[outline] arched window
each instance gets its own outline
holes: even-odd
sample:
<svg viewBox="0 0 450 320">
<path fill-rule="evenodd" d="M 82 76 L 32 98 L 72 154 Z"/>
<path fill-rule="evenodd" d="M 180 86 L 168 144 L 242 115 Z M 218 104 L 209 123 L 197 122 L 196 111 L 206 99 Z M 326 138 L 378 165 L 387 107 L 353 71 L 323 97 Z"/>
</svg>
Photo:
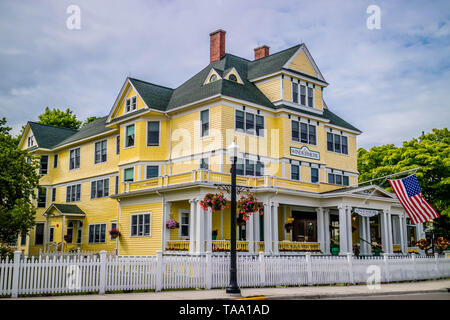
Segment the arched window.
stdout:
<svg viewBox="0 0 450 320">
<path fill-rule="evenodd" d="M 234 74 L 230 74 L 228 78 L 229 80 L 237 82 L 237 78 Z"/>
<path fill-rule="evenodd" d="M 209 80 L 209 82 L 213 82 L 217 80 L 217 76 L 218 75 L 215 74 L 211 75 L 211 76 Z"/>
</svg>

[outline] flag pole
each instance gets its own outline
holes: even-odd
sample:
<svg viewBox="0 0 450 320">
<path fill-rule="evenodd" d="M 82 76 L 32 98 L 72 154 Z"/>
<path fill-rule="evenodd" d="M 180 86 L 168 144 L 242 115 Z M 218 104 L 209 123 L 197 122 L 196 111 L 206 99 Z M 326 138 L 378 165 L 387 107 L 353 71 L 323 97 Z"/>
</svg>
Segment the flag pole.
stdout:
<svg viewBox="0 0 450 320">
<path fill-rule="evenodd" d="M 415 168 L 406 170 L 396 173 L 388 175 L 366 181 L 349 186 L 350 187 L 360 186 L 367 183 L 378 180 L 383 179 L 387 180 L 385 179 L 392 177 L 399 176 L 397 175 L 402 175 L 409 172 L 415 172 L 422 168 L 421 167 L 417 167 Z M 383 182 L 384 184 L 384 181 Z"/>
</svg>

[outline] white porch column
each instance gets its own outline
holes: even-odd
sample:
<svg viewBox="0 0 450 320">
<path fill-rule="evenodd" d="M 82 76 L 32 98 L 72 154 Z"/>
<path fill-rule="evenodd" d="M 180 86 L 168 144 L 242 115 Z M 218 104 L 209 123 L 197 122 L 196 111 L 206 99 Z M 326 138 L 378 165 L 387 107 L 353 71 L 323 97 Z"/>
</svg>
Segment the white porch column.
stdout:
<svg viewBox="0 0 450 320">
<path fill-rule="evenodd" d="M 46 218 L 44 230 L 44 242 L 43 240 L 44 248 L 44 252 L 45 254 L 48 250 L 49 234 L 49 224 L 48 217 L 46 214 Z M 31 242 L 31 236 L 30 238 L 30 244 Z"/>
<path fill-rule="evenodd" d="M 406 225 L 406 213 L 403 213 L 400 217 L 400 226 L 402 239 L 401 244 L 402 252 L 403 254 L 407 254 L 408 252 L 407 234 Z"/>
<path fill-rule="evenodd" d="M 189 226 L 189 237 L 190 241 L 189 252 L 192 253 L 196 252 L 195 243 L 196 243 L 195 239 L 196 229 L 196 205 L 197 199 L 191 199 L 190 201 L 189 199 L 190 205 Z"/>
<path fill-rule="evenodd" d="M 255 252 L 259 252 L 259 249 L 258 244 L 260 240 L 260 215 L 259 213 L 254 216 L 253 227 L 254 246 L 254 250 Z"/>
<path fill-rule="evenodd" d="M 257 218 L 258 213 L 255 213 L 251 214 L 249 219 L 250 220 L 246 221 L 246 238 L 248 245 L 248 252 L 253 253 L 254 251 L 254 226 L 255 214 Z"/>
<path fill-rule="evenodd" d="M 278 253 L 278 243 L 279 239 L 278 234 L 278 210 L 279 204 L 276 202 L 272 202 L 272 244 L 273 242 L 272 251 L 274 253 Z"/>
<path fill-rule="evenodd" d="M 352 224 L 351 213 L 352 207 L 350 206 L 346 206 L 347 216 L 347 253 L 353 253 L 352 234 Z"/>
<path fill-rule="evenodd" d="M 330 253 L 330 227 L 329 229 L 330 222 L 330 218 L 329 209 L 327 208 L 325 209 L 324 210 L 324 232 L 325 238 L 324 236 L 325 246 L 324 251 L 326 254 Z"/>
<path fill-rule="evenodd" d="M 163 246 L 162 250 L 163 252 L 166 251 L 167 245 L 167 243 L 170 239 L 170 230 L 166 227 L 166 223 L 169 218 L 170 220 L 171 208 L 171 202 L 165 202 L 164 207 L 165 205 L 164 211 L 163 224 L 163 228 L 164 232 L 162 233 L 163 239 Z M 181 223 L 181 221 L 178 222 Z"/>
<path fill-rule="evenodd" d="M 371 247 L 372 241 L 371 237 L 370 224 L 370 217 L 366 217 L 366 241 L 367 239 L 368 243 L 366 243 L 366 250 L 367 254 L 372 254 L 372 245 Z"/>
<path fill-rule="evenodd" d="M 64 252 L 65 242 L 64 238 L 65 232 L 65 215 L 63 215 L 62 218 L 62 235 L 61 248 L 61 252 Z"/>
<path fill-rule="evenodd" d="M 316 207 L 317 219 L 317 231 L 318 239 L 320 246 L 320 250 L 323 252 L 325 252 L 325 248 L 324 229 L 324 209 L 321 207 L 317 208 Z"/>
<path fill-rule="evenodd" d="M 272 252 L 272 248 L 271 229 L 271 207 L 270 203 L 266 200 L 264 203 L 264 251 L 267 255 L 268 254 Z"/>
<path fill-rule="evenodd" d="M 203 213 L 206 213 L 206 217 L 205 230 L 206 236 L 205 234 L 206 242 L 206 251 L 208 252 L 212 252 L 212 212 L 211 208 L 207 208 L 209 209 L 205 212 Z"/>
<path fill-rule="evenodd" d="M 347 230 L 346 226 L 347 222 L 346 215 L 346 208 L 344 205 L 340 204 L 339 206 L 338 204 L 339 216 L 339 231 L 340 255 L 345 255 L 347 252 Z"/>
<path fill-rule="evenodd" d="M 416 241 L 418 241 L 420 239 L 425 238 L 424 228 L 423 227 L 423 223 L 417 223 L 416 226 L 416 237 L 417 237 Z"/>
<path fill-rule="evenodd" d="M 390 210 L 388 209 L 384 209 L 383 211 L 385 224 L 384 228 L 385 232 L 385 237 L 384 237 L 386 244 L 384 252 L 389 253 L 389 254 L 392 253 L 392 234 Z"/>
<path fill-rule="evenodd" d="M 220 236 L 221 234 L 220 239 L 223 240 L 224 240 L 223 233 L 223 225 L 224 227 L 223 218 L 224 214 L 223 213 L 223 209 L 221 209 L 220 216 L 221 225 L 220 226 Z"/>
<path fill-rule="evenodd" d="M 284 205 L 286 204 L 282 205 L 283 224 L 282 226 L 283 234 L 283 240 L 287 240 L 286 234 L 287 232 L 285 226 L 287 222 L 287 214 L 286 205 Z"/>
<path fill-rule="evenodd" d="M 380 212 L 380 224 L 381 234 L 382 250 L 385 252 L 387 252 L 388 248 L 387 241 L 387 220 L 386 216 L 387 216 L 385 208 L 381 214 Z"/>
<path fill-rule="evenodd" d="M 365 225 L 365 217 L 358 215 L 359 227 L 359 234 L 360 242 L 359 240 L 360 246 L 360 253 L 361 255 L 365 255 L 366 253 L 366 243 L 362 240 L 366 240 L 365 235 L 366 226 Z"/>
<path fill-rule="evenodd" d="M 201 253 L 205 252 L 205 241 L 204 243 L 205 237 L 205 213 L 201 206 L 200 205 L 200 201 L 196 201 L 196 236 L 195 234 L 196 240 L 196 251 L 197 253 Z"/>
</svg>

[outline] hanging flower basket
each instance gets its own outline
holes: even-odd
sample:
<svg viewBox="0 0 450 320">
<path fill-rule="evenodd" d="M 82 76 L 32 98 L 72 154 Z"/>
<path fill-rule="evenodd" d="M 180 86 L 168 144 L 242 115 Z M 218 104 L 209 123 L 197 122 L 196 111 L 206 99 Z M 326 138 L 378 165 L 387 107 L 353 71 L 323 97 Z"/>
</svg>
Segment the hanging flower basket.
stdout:
<svg viewBox="0 0 450 320">
<path fill-rule="evenodd" d="M 228 208 L 227 204 L 227 200 L 223 194 L 224 193 L 217 193 L 215 194 L 209 193 L 205 195 L 204 199 L 200 201 L 200 205 L 204 211 L 209 209 L 207 208 L 211 208 L 212 212 L 219 211 Z"/>
<path fill-rule="evenodd" d="M 120 233 L 118 229 L 114 228 L 112 229 L 111 229 L 109 233 L 110 233 L 111 238 L 115 239 L 116 238 L 120 236 Z"/>
<path fill-rule="evenodd" d="M 419 247 L 420 249 L 425 251 L 429 249 L 430 243 L 430 241 L 424 238 L 423 238 L 419 240 L 418 240 L 415 245 Z"/>
<path fill-rule="evenodd" d="M 169 229 L 174 229 L 179 228 L 179 224 L 176 220 L 172 219 L 170 219 L 166 221 L 166 227 Z"/>
<path fill-rule="evenodd" d="M 294 218 L 288 218 L 287 220 L 287 224 L 286 222 L 285 227 L 286 231 L 290 231 L 293 230 L 294 224 Z"/>
<path fill-rule="evenodd" d="M 64 241 L 69 242 L 71 242 L 71 238 L 73 238 L 69 235 L 68 234 L 64 235 Z"/>
<path fill-rule="evenodd" d="M 449 245 L 450 245 L 450 241 L 446 239 L 443 237 L 439 237 L 434 241 L 434 245 L 439 252 L 441 253 L 445 250 L 446 250 Z"/>
<path fill-rule="evenodd" d="M 257 213 L 258 211 L 261 216 L 264 212 L 264 208 L 263 203 L 257 201 L 257 199 L 254 193 L 248 192 L 245 195 L 241 196 L 241 197 L 237 203 L 237 207 L 239 215 L 240 216 L 242 216 L 243 221 L 247 221 L 250 217 L 252 213 Z"/>
</svg>

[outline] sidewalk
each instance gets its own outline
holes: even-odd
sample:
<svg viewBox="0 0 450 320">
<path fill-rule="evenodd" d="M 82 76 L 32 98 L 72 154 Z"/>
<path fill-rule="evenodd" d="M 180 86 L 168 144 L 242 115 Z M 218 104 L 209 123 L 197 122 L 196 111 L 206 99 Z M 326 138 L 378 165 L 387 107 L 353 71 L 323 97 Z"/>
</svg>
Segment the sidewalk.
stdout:
<svg viewBox="0 0 450 320">
<path fill-rule="evenodd" d="M 450 279 L 446 280 L 441 280 L 410 282 L 404 283 L 381 284 L 379 289 L 370 289 L 365 285 L 343 286 L 321 286 L 299 287 L 256 288 L 241 288 L 241 296 L 231 296 L 225 293 L 225 289 L 221 289 L 205 290 L 201 289 L 195 290 L 183 290 L 154 292 L 132 293 L 121 293 L 100 295 L 96 294 L 41 297 L 20 297 L 14 300 L 101 300 L 224 300 L 244 298 L 251 299 L 284 299 L 288 298 L 303 299 L 334 298 L 353 296 L 411 293 L 422 293 L 442 291 L 447 291 L 450 287 Z"/>
</svg>

